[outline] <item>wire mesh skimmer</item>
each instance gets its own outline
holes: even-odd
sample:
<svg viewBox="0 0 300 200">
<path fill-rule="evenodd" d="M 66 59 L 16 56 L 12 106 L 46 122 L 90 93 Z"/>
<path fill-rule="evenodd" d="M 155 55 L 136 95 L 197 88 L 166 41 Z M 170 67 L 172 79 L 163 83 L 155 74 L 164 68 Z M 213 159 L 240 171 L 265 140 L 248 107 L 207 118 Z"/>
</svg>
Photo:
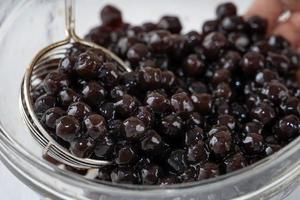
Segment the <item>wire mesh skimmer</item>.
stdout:
<svg viewBox="0 0 300 200">
<path fill-rule="evenodd" d="M 30 93 L 41 84 L 44 77 L 50 72 L 56 69 L 59 62 L 66 54 L 68 48 L 75 44 L 79 44 L 94 48 L 101 51 L 110 59 L 114 61 L 118 64 L 118 69 L 122 72 L 127 71 L 131 71 L 131 69 L 123 63 L 123 61 L 110 51 L 93 43 L 82 40 L 75 34 L 75 9 L 74 0 L 65 0 L 66 30 L 67 38 L 64 40 L 50 45 L 40 51 L 35 57 L 26 71 L 21 87 L 20 104 L 20 108 L 22 116 L 32 135 L 44 149 L 43 153 L 52 157 L 62 163 L 73 167 L 82 168 L 96 168 L 100 166 L 112 164 L 110 161 L 84 158 L 80 158 L 73 155 L 66 149 L 55 141 L 44 128 L 40 123 L 33 109 L 33 104 Z"/>
</svg>

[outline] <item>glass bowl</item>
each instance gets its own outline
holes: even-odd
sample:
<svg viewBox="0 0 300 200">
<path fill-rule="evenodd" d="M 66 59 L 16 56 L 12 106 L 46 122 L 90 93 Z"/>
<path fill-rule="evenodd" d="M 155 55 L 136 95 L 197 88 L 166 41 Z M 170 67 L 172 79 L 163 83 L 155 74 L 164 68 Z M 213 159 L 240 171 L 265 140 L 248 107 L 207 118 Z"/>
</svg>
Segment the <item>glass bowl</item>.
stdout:
<svg viewBox="0 0 300 200">
<path fill-rule="evenodd" d="M 0 156 L 5 165 L 23 182 L 44 196 L 55 199 L 80 199 L 123 200 L 150 200 L 155 199 L 178 200 L 196 200 L 247 199 L 267 199 L 272 197 L 282 199 L 297 186 L 300 174 L 300 137 L 278 152 L 246 168 L 230 174 L 199 182 L 168 186 L 142 186 L 120 185 L 109 183 L 100 183 L 61 169 L 42 159 L 42 150 L 31 136 L 22 120 L 19 109 L 19 93 L 21 80 L 26 68 L 36 53 L 42 48 L 64 38 L 64 2 L 60 0 L 47 1 L 43 0 L 7 0 L 0 3 L 0 42 L 1 46 L 0 53 L 0 94 L 1 98 L 0 105 Z M 124 11 L 124 18 L 133 24 L 141 23 L 147 20 L 157 20 L 162 14 L 178 14 L 184 25 L 184 30 L 194 29 L 199 30 L 203 21 L 213 17 L 215 6 L 223 1 L 201 0 L 154 0 L 150 1 L 132 0 L 104 1 L 90 0 L 88 1 L 77 1 L 77 32 L 82 37 L 90 28 L 99 23 L 99 11 L 102 6 L 108 3 L 114 4 Z M 244 12 L 252 0 L 236 1 L 235 2 L 240 8 L 240 13 Z"/>
</svg>

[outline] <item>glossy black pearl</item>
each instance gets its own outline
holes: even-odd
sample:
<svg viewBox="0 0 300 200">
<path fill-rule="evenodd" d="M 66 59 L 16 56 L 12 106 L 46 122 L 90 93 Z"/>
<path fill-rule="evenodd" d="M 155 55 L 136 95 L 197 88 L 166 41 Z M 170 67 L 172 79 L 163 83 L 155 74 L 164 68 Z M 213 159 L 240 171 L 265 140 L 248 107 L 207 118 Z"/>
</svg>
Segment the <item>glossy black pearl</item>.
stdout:
<svg viewBox="0 0 300 200">
<path fill-rule="evenodd" d="M 98 107 L 98 113 L 106 119 L 109 120 L 114 119 L 116 115 L 116 108 L 114 104 L 115 103 L 110 102 L 106 102 L 102 104 Z"/>
<path fill-rule="evenodd" d="M 206 93 L 208 91 L 207 88 L 207 87 L 203 82 L 199 81 L 193 81 L 189 86 L 188 90 L 192 93 L 199 93 L 197 94 Z"/>
<path fill-rule="evenodd" d="M 299 133 L 300 122 L 299 118 L 295 115 L 291 115 L 293 114 L 289 115 L 288 115 L 279 120 L 279 121 L 276 128 L 276 132 L 278 136 L 282 139 L 287 140 L 293 137 L 298 136 L 300 132 Z"/>
<path fill-rule="evenodd" d="M 245 54 L 242 59 L 240 65 L 245 74 L 253 75 L 257 73 L 258 70 L 264 68 L 265 64 L 265 62 L 264 57 L 260 54 L 256 52 L 249 52 Z"/>
<path fill-rule="evenodd" d="M 126 94 L 124 94 L 120 100 L 113 105 L 116 107 L 116 111 L 122 116 L 129 116 L 133 114 L 137 109 L 139 104 L 136 98 L 130 95 Z"/>
<path fill-rule="evenodd" d="M 161 83 L 164 88 L 168 88 L 167 89 L 172 87 L 172 85 L 173 87 L 176 81 L 176 77 L 172 71 L 166 70 L 164 71 L 162 71 L 161 76 Z"/>
<path fill-rule="evenodd" d="M 137 37 L 141 36 L 143 33 L 143 28 L 140 26 L 131 26 L 133 27 L 129 27 L 126 32 L 127 36 L 132 37 L 134 36 Z"/>
<path fill-rule="evenodd" d="M 81 100 L 81 96 L 72 89 L 68 88 L 65 89 L 59 92 L 58 96 L 58 100 L 61 106 L 65 108 L 66 108 L 71 104 L 77 102 Z"/>
<path fill-rule="evenodd" d="M 84 125 L 86 129 L 86 134 L 90 136 L 91 138 L 96 139 L 100 137 L 105 137 L 103 136 L 107 135 L 107 126 L 106 121 L 101 115 L 95 114 L 90 114 L 92 115 L 88 115 L 84 120 Z"/>
<path fill-rule="evenodd" d="M 89 41 L 93 41 L 95 43 L 99 45 L 108 45 L 109 42 L 111 42 L 110 31 L 111 31 L 109 27 L 103 26 L 99 26 L 94 28 L 85 36 L 85 39 Z M 78 52 L 77 55 L 81 53 L 83 52 Z"/>
<path fill-rule="evenodd" d="M 102 63 L 106 61 L 106 60 L 110 60 L 109 56 L 108 58 L 107 56 L 101 49 L 91 48 L 87 49 L 86 52 L 90 54 L 94 54 L 101 62 Z"/>
<path fill-rule="evenodd" d="M 199 172 L 199 174 L 197 178 L 198 180 L 202 180 L 210 178 L 216 177 L 220 175 L 220 170 L 218 165 L 214 163 L 208 162 L 206 163 L 200 167 Z"/>
<path fill-rule="evenodd" d="M 135 117 L 129 117 L 131 118 L 127 118 L 123 123 L 124 130 L 125 134 L 128 139 L 135 139 L 135 140 L 140 138 L 144 136 L 144 131 L 145 133 L 146 128 L 143 122 L 137 118 Z"/>
<path fill-rule="evenodd" d="M 155 59 L 153 60 L 152 61 L 156 62 L 155 63 L 155 65 L 152 65 L 151 62 L 151 59 L 148 59 L 149 66 L 155 67 L 156 68 L 158 67 L 162 69 L 167 69 L 171 67 L 171 62 L 170 64 L 171 59 L 165 54 L 159 54 L 153 58 Z M 170 47 L 168 51 L 171 55 L 172 51 L 171 53 L 172 47 L 172 42 L 170 38 Z M 148 66 L 146 65 L 144 64 L 144 66 Z M 150 60 L 150 64 L 149 62 Z"/>
<path fill-rule="evenodd" d="M 215 85 L 217 85 L 223 82 L 228 83 L 231 81 L 231 74 L 229 70 L 225 69 L 219 69 L 215 71 L 212 78 L 211 82 Z"/>
<path fill-rule="evenodd" d="M 273 154 L 274 153 L 278 151 L 282 148 L 282 146 L 277 144 L 268 144 L 266 148 L 265 149 L 265 153 L 264 151 L 265 155 L 267 155 L 268 156 Z"/>
<path fill-rule="evenodd" d="M 191 99 L 194 105 L 196 111 L 197 111 L 202 114 L 209 114 L 207 113 L 211 112 L 212 106 L 212 102 L 213 100 L 211 95 L 207 93 L 203 93 L 199 94 L 193 94 L 191 97 Z"/>
<path fill-rule="evenodd" d="M 139 179 L 137 174 L 130 168 L 126 167 L 119 167 L 115 169 L 111 172 L 111 179 L 113 183 L 119 183 L 130 184 L 134 184 L 138 183 L 138 179 Z"/>
<path fill-rule="evenodd" d="M 271 50 L 272 52 L 272 49 L 268 43 L 266 42 L 268 41 L 259 41 L 257 42 L 253 45 L 250 47 L 250 51 L 252 51 L 260 53 L 264 55 L 267 55 Z"/>
<path fill-rule="evenodd" d="M 265 87 L 263 88 L 262 93 L 263 94 L 270 100 L 274 103 L 280 103 L 289 97 L 289 92 L 285 85 L 284 85 L 278 81 L 272 81 L 268 83 L 267 83 Z"/>
<path fill-rule="evenodd" d="M 88 105 L 92 106 L 96 106 L 101 104 L 105 98 L 106 92 L 104 88 L 99 84 L 97 82 L 91 81 L 93 82 L 90 82 L 83 88 L 82 93 L 83 98 Z"/>
<path fill-rule="evenodd" d="M 83 158 L 89 157 L 93 152 L 95 143 L 93 139 L 89 138 L 75 138 L 71 143 L 70 149 L 71 153 L 78 157 Z"/>
<path fill-rule="evenodd" d="M 138 65 L 139 62 L 145 60 L 149 54 L 150 53 L 148 47 L 145 45 L 141 43 L 136 43 L 138 44 L 134 44 L 127 52 L 127 58 L 132 65 Z"/>
<path fill-rule="evenodd" d="M 251 44 L 251 38 L 246 34 L 238 32 L 231 32 L 228 36 L 228 40 L 230 44 L 230 46 L 234 48 L 234 49 L 239 51 L 240 52 L 245 53 Z"/>
<path fill-rule="evenodd" d="M 151 67 L 156 68 L 159 64 L 159 66 L 164 66 L 165 69 L 168 64 L 169 61 L 168 61 L 167 57 L 164 57 L 167 64 L 167 65 L 164 64 L 160 65 L 158 62 L 159 60 L 155 58 L 148 58 L 143 61 L 142 60 L 139 64 L 141 65 L 139 66 L 140 68 Z"/>
<path fill-rule="evenodd" d="M 147 105 L 155 112 L 162 113 L 169 109 L 170 105 L 170 101 L 163 95 L 157 92 L 152 92 L 148 94 L 145 100 L 146 105 Z"/>
<path fill-rule="evenodd" d="M 185 59 L 184 64 L 184 68 L 186 72 L 189 76 L 194 76 L 196 77 L 202 74 L 205 70 L 205 64 L 197 55 L 193 54 L 191 54 Z"/>
<path fill-rule="evenodd" d="M 169 31 L 163 30 L 156 30 L 158 31 L 153 31 L 148 34 L 147 38 L 148 45 L 152 50 L 153 52 L 158 53 L 163 53 L 167 52 L 170 48 L 171 46 L 171 42 L 170 38 L 171 34 Z"/>
<path fill-rule="evenodd" d="M 185 145 L 189 146 L 190 145 L 195 144 L 199 141 L 200 141 L 204 140 L 206 136 L 205 135 L 205 134 L 202 129 L 203 128 L 196 127 L 192 129 L 191 129 L 185 133 Z"/>
<path fill-rule="evenodd" d="M 188 52 L 188 48 L 186 40 L 184 37 L 184 36 L 177 34 L 173 34 L 172 36 L 171 34 L 170 41 L 171 45 L 170 52 L 170 58 L 175 61 L 176 60 L 180 61 L 181 59 L 181 57 L 185 56 Z"/>
<path fill-rule="evenodd" d="M 138 88 L 138 74 L 135 72 L 126 72 L 124 73 L 123 73 L 121 82 L 122 84 L 123 86 L 124 84 L 124 89 L 128 92 L 133 92 L 137 90 Z"/>
<path fill-rule="evenodd" d="M 119 85 L 121 86 L 115 86 L 110 92 L 110 97 L 114 100 L 116 101 L 121 99 L 123 96 L 123 95 L 127 93 L 127 89 L 123 86 Z"/>
<path fill-rule="evenodd" d="M 192 101 L 191 99 L 186 93 L 183 92 L 175 94 L 171 97 L 171 104 L 176 113 L 186 112 L 190 112 L 194 110 L 194 106 Z"/>
<path fill-rule="evenodd" d="M 46 94 L 43 95 L 37 98 L 34 105 L 34 109 L 37 114 L 42 114 L 49 109 L 53 107 L 55 107 L 56 103 L 56 99 L 53 96 Z"/>
<path fill-rule="evenodd" d="M 257 120 L 264 124 L 268 124 L 269 123 L 275 118 L 276 114 L 273 108 L 269 105 L 265 103 L 263 103 L 255 107 L 251 110 L 250 114 L 252 118 Z"/>
<path fill-rule="evenodd" d="M 189 168 L 185 169 L 183 173 L 182 173 L 177 177 L 180 183 L 187 183 L 195 181 L 197 176 L 197 172 L 195 168 L 193 167 L 187 167 Z"/>
<path fill-rule="evenodd" d="M 201 115 L 197 112 L 192 112 L 187 115 L 186 114 L 185 112 L 183 116 L 182 114 L 182 116 L 185 121 L 185 126 L 187 129 L 191 129 L 197 127 L 203 127 L 205 123 L 204 121 L 205 121 Z"/>
<path fill-rule="evenodd" d="M 228 100 L 220 98 L 218 98 L 217 100 L 216 98 L 216 102 L 215 100 L 212 107 L 212 113 L 217 113 L 218 115 L 223 114 L 229 114 L 231 110 L 230 106 L 228 102 Z"/>
<path fill-rule="evenodd" d="M 237 14 L 237 10 L 236 6 L 232 3 L 228 2 L 230 3 L 224 3 L 219 5 L 216 9 L 216 14 L 219 19 L 229 16 L 235 16 Z"/>
<path fill-rule="evenodd" d="M 215 96 L 213 97 L 219 98 L 224 100 L 228 100 L 232 97 L 233 93 L 231 88 L 229 84 L 223 82 L 219 84 L 218 83 L 216 90 L 215 90 L 213 95 Z"/>
<path fill-rule="evenodd" d="M 193 31 L 189 31 L 191 32 L 186 33 L 184 36 L 185 41 L 188 48 L 191 49 L 198 46 L 201 46 L 201 43 L 203 39 L 203 36 L 198 33 L 199 32 Z"/>
<path fill-rule="evenodd" d="M 161 170 L 159 166 L 154 165 L 150 165 L 145 168 L 142 169 L 141 172 L 142 183 L 146 185 L 153 185 L 157 184 L 161 175 Z"/>
<path fill-rule="evenodd" d="M 291 69 L 292 71 L 292 67 L 290 59 L 286 56 L 282 54 L 270 53 L 269 53 L 266 59 L 268 65 L 272 68 L 277 69 L 279 73 L 284 74 L 286 74 L 290 72 Z"/>
<path fill-rule="evenodd" d="M 43 114 L 42 119 L 42 121 L 47 128 L 51 129 L 55 129 L 56 127 L 56 120 L 65 115 L 66 113 L 65 111 L 58 107 L 54 107 L 49 109 Z"/>
<path fill-rule="evenodd" d="M 206 35 L 212 32 L 218 31 L 220 21 L 219 23 L 219 20 L 207 20 L 209 21 L 205 21 L 203 24 L 202 28 L 202 32 L 205 36 Z"/>
<path fill-rule="evenodd" d="M 198 142 L 189 146 L 187 150 L 187 160 L 192 163 L 197 163 L 202 162 L 206 160 L 208 156 L 208 153 L 205 147 L 205 146 L 204 142 L 200 141 L 198 141 Z"/>
<path fill-rule="evenodd" d="M 151 89 L 159 88 L 161 86 L 162 76 L 162 71 L 158 68 L 147 67 L 140 69 L 138 73 L 138 78 L 140 83 L 145 87 Z"/>
<path fill-rule="evenodd" d="M 257 121 L 251 121 L 253 122 L 248 122 L 245 124 L 244 131 L 247 133 L 253 133 L 262 134 L 263 128 L 263 124 L 261 122 Z"/>
<path fill-rule="evenodd" d="M 62 59 L 61 60 L 58 66 L 58 71 L 68 75 L 72 75 L 74 72 L 74 68 L 75 60 L 74 58 L 70 56 L 67 56 Z"/>
<path fill-rule="evenodd" d="M 74 82 L 74 87 L 78 87 L 79 90 L 86 86 L 87 85 L 89 81 L 83 78 L 79 78 L 75 80 L 73 80 Z"/>
<path fill-rule="evenodd" d="M 215 128 L 214 128 L 210 130 L 209 135 L 209 146 L 212 152 L 213 152 L 216 154 L 223 155 L 229 152 L 231 148 L 232 142 L 232 137 L 230 132 L 227 127 L 223 126 Z"/>
<path fill-rule="evenodd" d="M 152 164 L 152 160 L 150 159 L 146 156 L 142 156 L 137 162 L 135 166 L 137 167 L 134 169 L 138 170 L 142 170 L 142 169 L 147 167 L 148 166 Z"/>
<path fill-rule="evenodd" d="M 43 84 L 44 90 L 49 94 L 56 94 L 61 90 L 69 86 L 69 81 L 66 75 L 58 72 L 50 72 L 44 79 Z"/>
<path fill-rule="evenodd" d="M 258 16 L 253 16 L 249 18 L 248 18 L 246 22 L 248 26 L 249 27 L 252 34 L 258 34 L 262 35 L 266 34 L 268 26 L 268 24 L 267 20 Z"/>
<path fill-rule="evenodd" d="M 227 52 L 226 52 L 224 56 L 221 57 L 220 62 L 221 63 L 223 68 L 229 70 L 229 71 L 233 71 L 237 68 L 238 68 L 240 60 L 241 60 L 241 56 L 239 52 L 235 51 L 229 51 Z"/>
<path fill-rule="evenodd" d="M 171 174 L 170 175 L 162 177 L 160 181 L 160 185 L 165 185 L 174 184 L 178 182 L 178 179 L 175 175 Z"/>
<path fill-rule="evenodd" d="M 112 139 L 107 136 L 106 136 L 102 138 L 97 138 L 99 139 L 95 140 L 96 144 L 95 143 L 94 153 L 97 157 L 102 158 L 110 158 L 112 153 L 114 149 L 114 143 Z"/>
<path fill-rule="evenodd" d="M 165 116 L 161 121 L 161 127 L 162 133 L 170 137 L 175 138 L 179 136 L 181 131 L 182 131 L 183 126 L 183 122 L 181 118 L 178 116 L 174 114 L 170 114 L 172 115 Z"/>
<path fill-rule="evenodd" d="M 97 179 L 104 181 L 111 181 L 110 172 L 111 174 L 112 168 L 111 166 L 102 166 L 104 167 L 100 167 L 98 173 Z"/>
<path fill-rule="evenodd" d="M 276 48 L 277 49 L 281 49 L 286 48 L 290 46 L 290 44 L 283 36 L 277 35 L 271 35 L 268 39 L 268 44 L 272 47 Z"/>
<path fill-rule="evenodd" d="M 116 163 L 120 165 L 125 165 L 133 163 L 136 159 L 136 155 L 137 156 L 134 149 L 133 148 L 129 146 L 125 146 L 118 150 L 116 159 Z"/>
<path fill-rule="evenodd" d="M 77 103 L 72 103 L 68 108 L 67 113 L 68 115 L 73 116 L 77 119 L 81 121 L 84 117 L 92 111 L 90 107 L 86 104 L 82 102 L 75 102 Z"/>
<path fill-rule="evenodd" d="M 107 26 L 110 26 L 115 27 L 120 25 L 121 23 L 122 25 L 122 16 L 121 11 L 117 9 L 117 8 L 110 5 L 106 5 L 101 11 L 100 16 L 103 24 Z"/>
<path fill-rule="evenodd" d="M 117 68 L 117 64 L 112 62 L 105 62 L 101 67 L 98 72 L 98 76 L 99 80 L 103 83 L 103 85 L 109 88 L 113 87 L 114 86 L 118 85 L 119 81 L 120 81 L 120 77 L 119 72 Z"/>
<path fill-rule="evenodd" d="M 243 18 L 238 16 L 228 16 L 223 19 L 220 24 L 220 28 L 224 31 L 229 33 L 232 32 L 239 32 L 244 30 L 246 25 Z"/>
<path fill-rule="evenodd" d="M 248 120 L 248 112 L 249 112 L 247 107 L 244 105 L 237 103 L 233 103 L 231 106 L 231 113 L 239 122 L 244 123 Z"/>
<path fill-rule="evenodd" d="M 234 130 L 236 127 L 236 122 L 235 118 L 231 115 L 227 114 L 222 114 L 218 116 L 217 124 L 221 126 L 225 126 L 229 128 L 230 130 Z"/>
<path fill-rule="evenodd" d="M 122 133 L 123 127 L 123 121 L 119 119 L 114 119 L 116 120 L 110 120 L 107 122 L 108 134 L 109 135 L 114 139 L 123 136 L 123 131 Z"/>
<path fill-rule="evenodd" d="M 44 93 L 45 95 L 45 92 L 43 88 L 43 85 L 42 84 L 38 86 L 34 88 L 33 88 L 30 94 L 33 102 L 35 102 L 37 98 L 43 95 Z"/>
<path fill-rule="evenodd" d="M 283 110 L 285 114 L 294 114 L 299 116 L 300 114 L 300 99 L 297 97 L 290 97 L 280 105 L 281 109 Z"/>
<path fill-rule="evenodd" d="M 85 45 L 84 45 L 77 43 L 73 43 L 71 47 L 67 49 L 66 55 L 71 57 L 75 58 L 82 53 L 88 50 L 88 47 Z"/>
<path fill-rule="evenodd" d="M 204 41 L 203 39 L 202 45 L 204 49 L 204 53 L 208 58 L 212 59 L 218 57 L 221 53 L 221 52 L 225 50 L 228 45 L 228 42 L 224 34 L 223 34 L 219 32 L 212 32 L 205 36 Z"/>
<path fill-rule="evenodd" d="M 293 68 L 297 68 L 299 66 L 300 62 L 300 57 L 296 50 L 292 49 L 293 48 L 290 48 L 283 50 L 283 54 L 290 59 L 291 65 L 290 67 Z"/>
<path fill-rule="evenodd" d="M 245 157 L 240 153 L 238 153 L 228 158 L 224 161 L 225 169 L 227 173 L 235 171 L 239 169 L 241 169 L 247 166 L 247 161 Z"/>
<path fill-rule="evenodd" d="M 101 60 L 93 53 L 89 52 L 85 52 L 85 53 L 80 54 L 77 59 L 74 66 L 76 72 L 80 77 L 88 79 L 92 79 L 97 77 L 98 70 L 99 70 L 102 64 Z"/>
<path fill-rule="evenodd" d="M 141 27 L 144 32 L 150 32 L 156 30 L 158 28 L 157 25 L 157 24 L 150 22 L 146 22 L 142 24 Z"/>
<path fill-rule="evenodd" d="M 135 44 L 139 42 L 137 38 L 134 36 L 129 36 L 127 37 L 123 37 L 119 39 L 116 47 L 116 50 L 115 50 L 118 55 L 123 58 L 124 57 L 126 57 L 127 52 L 129 49 L 130 48 Z"/>
<path fill-rule="evenodd" d="M 56 121 L 56 135 L 62 139 L 69 142 L 73 141 L 79 133 L 81 126 L 80 128 L 80 124 L 77 119 L 72 116 L 63 116 Z"/>
<path fill-rule="evenodd" d="M 144 106 L 140 106 L 137 111 L 137 115 L 136 115 L 140 120 L 144 122 L 145 126 L 150 127 L 153 125 L 154 121 L 155 120 L 153 111 L 148 107 Z"/>
<path fill-rule="evenodd" d="M 186 155 L 184 150 L 173 150 L 167 160 L 167 162 L 170 168 L 175 172 L 179 173 L 183 173 L 185 169 L 187 166 L 187 162 Z"/>
<path fill-rule="evenodd" d="M 181 22 L 180 21 L 178 17 L 174 16 L 164 16 L 159 20 L 158 24 L 158 28 L 164 29 L 169 31 L 174 34 L 175 33 L 180 33 L 182 28 Z"/>
<path fill-rule="evenodd" d="M 274 71 L 270 69 L 265 69 L 262 71 L 257 73 L 255 78 L 255 82 L 261 85 L 263 85 L 272 81 L 273 80 L 278 80 L 279 78 L 278 74 Z"/>
<path fill-rule="evenodd" d="M 264 144 L 262 135 L 255 133 L 250 133 L 243 139 L 242 144 L 243 149 L 247 154 L 251 155 L 255 154 L 260 153 L 264 150 Z"/>
<path fill-rule="evenodd" d="M 154 130 L 149 130 L 145 132 L 145 137 L 142 139 L 141 144 L 141 149 L 146 152 L 151 153 L 156 153 L 161 149 L 162 145 L 162 139 L 160 135 Z"/>
</svg>

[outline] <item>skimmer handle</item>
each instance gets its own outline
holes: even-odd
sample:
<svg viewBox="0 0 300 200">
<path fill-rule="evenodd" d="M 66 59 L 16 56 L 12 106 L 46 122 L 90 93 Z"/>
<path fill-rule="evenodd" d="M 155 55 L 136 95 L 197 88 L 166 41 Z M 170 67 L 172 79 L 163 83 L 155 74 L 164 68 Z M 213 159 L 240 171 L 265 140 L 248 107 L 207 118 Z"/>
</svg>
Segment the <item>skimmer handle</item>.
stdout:
<svg viewBox="0 0 300 200">
<path fill-rule="evenodd" d="M 77 37 L 75 33 L 75 0 L 65 0 L 65 8 L 66 32 L 68 39 L 72 39 L 76 40 Z"/>
</svg>

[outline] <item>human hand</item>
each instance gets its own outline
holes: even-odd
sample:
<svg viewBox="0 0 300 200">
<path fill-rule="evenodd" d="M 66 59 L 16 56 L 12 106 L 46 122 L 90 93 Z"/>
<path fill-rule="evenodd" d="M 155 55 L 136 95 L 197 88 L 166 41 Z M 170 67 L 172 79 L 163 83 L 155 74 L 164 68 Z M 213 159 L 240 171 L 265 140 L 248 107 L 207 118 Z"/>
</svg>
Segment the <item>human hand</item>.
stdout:
<svg viewBox="0 0 300 200">
<path fill-rule="evenodd" d="M 268 20 L 269 25 L 268 32 L 270 34 L 278 34 L 283 36 L 288 39 L 295 48 L 300 48 L 300 0 L 255 0 L 255 1 L 250 8 L 246 14 L 246 18 L 250 16 L 257 15 L 262 17 Z M 279 20 L 280 16 L 286 11 L 290 11 L 290 15 L 287 20 L 281 21 Z"/>
</svg>

